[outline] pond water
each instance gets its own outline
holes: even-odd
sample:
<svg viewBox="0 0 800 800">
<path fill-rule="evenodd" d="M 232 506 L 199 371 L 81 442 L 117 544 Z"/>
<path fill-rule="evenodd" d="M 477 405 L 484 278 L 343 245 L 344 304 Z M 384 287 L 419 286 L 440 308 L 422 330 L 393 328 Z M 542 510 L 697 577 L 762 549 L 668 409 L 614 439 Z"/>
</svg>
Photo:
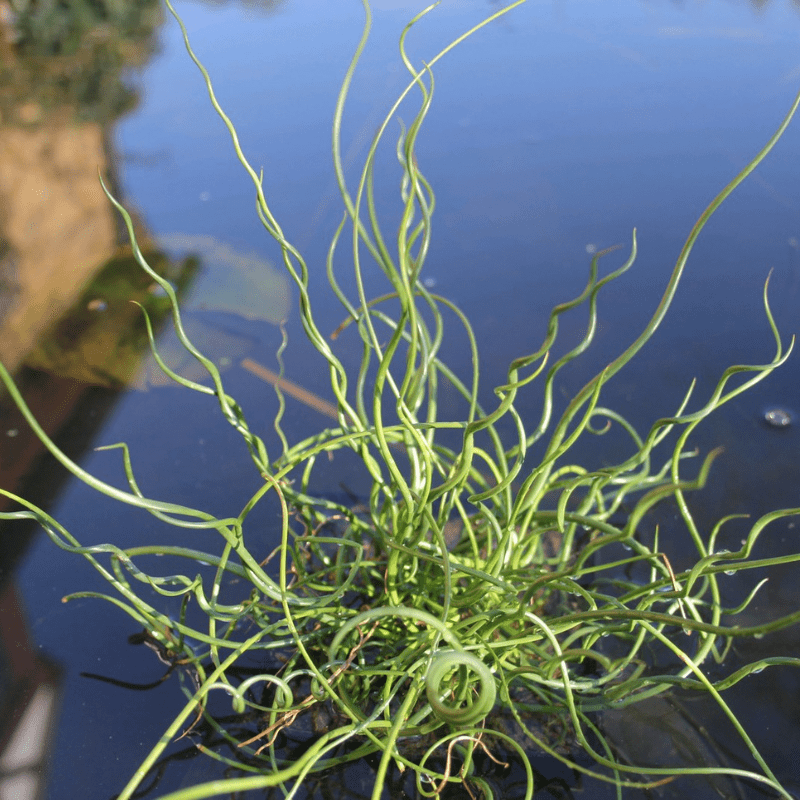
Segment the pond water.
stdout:
<svg viewBox="0 0 800 800">
<path fill-rule="evenodd" d="M 640 254 L 633 269 L 601 294 L 597 340 L 556 387 L 567 398 L 638 335 L 653 313 L 686 235 L 709 201 L 759 150 L 784 116 L 800 84 L 800 5 L 788 1 L 530 0 L 459 47 L 436 66 L 434 103 L 418 143 L 417 159 L 436 194 L 433 240 L 424 278 L 465 311 L 479 339 L 487 400 L 512 359 L 539 348 L 550 307 L 579 293 L 593 252 L 620 243 L 625 254 L 636 226 Z M 284 430 L 297 439 L 329 424 L 325 403 L 332 399 L 326 371 L 305 340 L 296 310 L 297 293 L 276 269 L 280 252 L 258 223 L 251 184 L 235 159 L 226 129 L 210 108 L 201 77 L 186 55 L 178 27 L 167 14 L 155 29 L 158 44 L 124 74 L 139 103 L 102 126 L 102 147 L 93 152 L 86 126 L 71 182 L 93 187 L 100 157 L 151 247 L 177 260 L 199 254 L 199 276 L 185 294 L 196 334 L 225 371 L 227 390 L 243 405 L 252 429 L 269 432 L 278 403 L 269 383 L 281 337 L 277 321 L 287 318 L 286 378 L 299 388 L 287 401 Z M 1 240 L 0 355 L 19 372 L 29 399 L 61 446 L 94 475 L 123 485 L 119 451 L 95 452 L 94 447 L 126 440 L 144 492 L 221 515 L 235 514 L 261 481 L 247 455 L 208 398 L 165 384 L 143 367 L 112 375 L 99 360 L 88 375 L 67 358 L 28 357 L 38 338 L 71 306 L 89 275 L 57 277 L 78 263 L 102 264 L 114 250 L 115 226 L 89 200 L 64 231 L 37 222 L 38 247 L 50 247 L 51 272 L 26 274 L 20 206 L 65 219 L 55 183 L 43 207 L 7 167 L 0 191 L 8 210 Z M 253 166 L 263 168 L 266 194 L 287 235 L 307 257 L 319 329 L 333 332 L 345 316 L 326 284 L 326 250 L 341 213 L 330 157 L 330 127 L 336 92 L 362 28 L 361 3 L 278 0 L 262 3 L 176 4 Z M 119 791 L 184 703 L 175 677 L 147 693 L 81 677 L 83 671 L 146 684 L 163 674 L 151 650 L 127 642 L 138 629 L 123 613 L 92 597 L 61 604 L 64 594 L 106 586 L 85 561 L 55 548 L 45 536 L 3 523 L 5 617 L 10 635 L 54 693 L 52 725 L 38 737 L 47 746 L 31 774 L 43 775 L 42 798 L 105 800 Z M 695 248 L 671 313 L 646 350 L 604 389 L 604 402 L 641 427 L 673 412 L 694 377 L 697 398 L 707 396 L 730 363 L 767 363 L 775 353 L 761 298 L 767 274 L 774 317 L 786 341 L 800 328 L 800 121 L 709 224 Z M 766 381 L 721 409 L 691 440 L 703 451 L 724 446 L 695 514 L 706 529 L 726 513 L 758 514 L 798 504 L 800 482 L 800 359 L 793 357 Z M 6 399 L 0 410 L 0 485 L 35 498 L 84 543 L 142 544 L 159 535 L 158 523 L 99 499 L 42 455 Z M 750 765 L 746 749 L 713 705 L 688 696 L 654 705 L 649 715 L 606 719 L 625 753 L 657 763 L 676 740 L 704 764 Z M 402 27 L 424 4 L 407 0 L 376 0 L 372 37 L 353 84 L 342 132 L 348 175 L 354 178 L 372 135 L 407 79 L 395 45 Z M 786 788 L 800 794 L 800 763 L 794 756 L 800 707 L 800 672 L 782 666 L 748 678 L 725 696 Z M 409 35 L 408 50 L 416 64 L 500 6 L 494 2 L 443 0 Z M 800 601 L 797 567 L 778 567 L 747 613 L 747 622 L 791 612 Z M 608 785 L 576 777 L 543 757 L 539 797 L 613 797 Z M 216 776 L 213 768 L 180 744 L 150 797 Z M 28 105 L 17 103 L 26 138 L 20 147 L 55 163 L 63 135 L 37 121 L 45 105 Z M 376 168 L 376 205 L 390 231 L 399 219 L 399 172 L 389 146 Z M 754 786 L 743 789 L 696 779 L 625 797 L 770 797 Z M 797 654 L 798 632 L 792 629 L 733 651 L 722 671 L 763 654 Z M 768 529 L 758 556 L 795 551 L 799 525 L 785 520 Z M 323 785 L 314 796 L 369 796 L 369 774 L 347 780 L 350 794 L 328 795 Z M 444 360 L 457 368 L 469 359 L 458 336 L 444 346 Z M 756 580 L 745 572 L 730 583 L 730 604 L 738 604 Z M 273 511 L 260 511 L 265 555 L 275 544 Z M 81 331 L 111 309 L 110 295 L 96 296 Z M 331 468 L 328 491 L 364 490 Z M 339 339 L 343 361 L 358 364 L 357 338 Z M 16 689 L 14 659 L 6 655 L 3 690 Z M 565 318 L 565 339 L 577 340 L 584 317 Z M 98 252 L 71 246 L 87 231 Z M 367 291 L 383 292 L 378 275 L 367 277 Z M 338 269 L 347 288 L 348 268 L 343 248 Z M 537 414 L 535 392 L 520 412 Z M 4 765 L 2 780 L 27 772 Z M 78 328 L 72 322 L 61 333 L 69 342 Z M 407 123 L 415 114 L 410 105 L 399 111 Z"/>
</svg>

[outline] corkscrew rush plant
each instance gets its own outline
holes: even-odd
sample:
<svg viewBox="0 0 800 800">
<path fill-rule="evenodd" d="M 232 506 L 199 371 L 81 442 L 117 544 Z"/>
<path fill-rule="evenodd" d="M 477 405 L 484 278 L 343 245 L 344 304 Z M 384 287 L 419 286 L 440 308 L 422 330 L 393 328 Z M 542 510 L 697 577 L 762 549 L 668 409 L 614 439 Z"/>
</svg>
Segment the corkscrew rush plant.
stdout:
<svg viewBox="0 0 800 800">
<path fill-rule="evenodd" d="M 186 532 L 187 544 L 120 548 L 113 543 L 84 545 L 45 511 L 3 489 L 20 506 L 0 518 L 37 520 L 57 546 L 88 559 L 116 593 L 83 592 L 64 599 L 95 596 L 113 603 L 135 620 L 185 680 L 186 704 L 118 797 L 129 800 L 181 730 L 209 730 L 237 756 L 229 757 L 223 747 L 198 746 L 239 775 L 169 793 L 168 800 L 190 800 L 274 787 L 295 798 L 311 774 L 377 755 L 373 799 L 383 796 L 392 770 L 414 775 L 419 796 L 433 797 L 454 782 L 491 798 L 494 792 L 477 765 L 483 756 L 516 759 L 524 766 L 526 799 L 536 790 L 529 754 L 540 751 L 617 788 L 654 787 L 684 775 L 726 775 L 790 798 L 725 700 L 724 691 L 752 673 L 777 664 L 800 666 L 800 658 L 763 658 L 712 681 L 705 665 L 721 663 L 734 638 L 764 635 L 800 621 L 800 611 L 758 625 L 738 626 L 735 620 L 757 594 L 758 584 L 736 608 L 723 607 L 718 575 L 796 561 L 800 555 L 751 560 L 752 548 L 770 523 L 800 513 L 800 507 L 775 511 L 753 522 L 738 552 L 716 551 L 715 543 L 730 516 L 706 532 L 695 523 L 685 495 L 703 488 L 717 451 L 686 467 L 689 436 L 711 412 L 765 378 L 790 356 L 773 319 L 764 285 L 764 311 L 776 349 L 764 364 L 729 366 L 699 409 L 689 412 L 693 385 L 672 417 L 657 419 L 645 434 L 600 401 L 604 386 L 649 341 L 670 307 L 694 243 L 712 214 L 767 155 L 787 128 L 800 103 L 800 93 L 769 142 L 707 207 L 688 236 L 654 314 L 638 338 L 577 393 L 557 416 L 553 381 L 594 339 L 601 290 L 633 266 L 637 252 L 635 231 L 625 263 L 604 275 L 599 270 L 614 248 L 595 254 L 581 294 L 553 308 L 541 348 L 512 362 L 492 408 L 481 404 L 478 342 L 464 313 L 420 279 L 431 240 L 434 193 L 418 165 L 414 149 L 434 95 L 434 65 L 452 49 L 524 0 L 496 12 L 422 65 L 411 63 L 405 41 L 432 6 L 410 21 L 399 39 L 400 56 L 411 77 L 372 141 L 355 188 L 346 179 L 340 133 L 350 84 L 371 28 L 367 0 L 364 30 L 341 87 L 333 122 L 333 160 L 344 212 L 327 254 L 327 279 L 343 307 L 344 321 L 331 339 L 315 323 L 308 267 L 271 212 L 261 175 L 252 168 L 176 13 L 167 0 L 255 192 L 257 215 L 281 249 L 284 265 L 297 287 L 302 328 L 328 369 L 339 418 L 334 426 L 292 443 L 281 426 L 283 402 L 278 381 L 277 455 L 250 426 L 213 365 L 185 334 L 174 288 L 150 267 L 138 248 L 130 214 L 109 194 L 127 227 L 138 263 L 171 299 L 174 327 L 183 345 L 208 371 L 210 385 L 182 378 L 160 359 L 151 327 L 150 343 L 162 369 L 179 385 L 216 399 L 224 418 L 239 432 L 263 484 L 240 510 L 225 518 L 144 495 L 127 444 L 117 444 L 127 477 L 126 489 L 104 483 L 67 457 L 45 434 L 5 369 L 0 367 L 3 384 L 45 446 L 73 475 L 97 491 Z M 640 702 L 677 687 L 708 693 L 752 755 L 751 767 L 681 765 L 658 767 L 628 763 L 602 729 L 599 712 Z M 396 156 L 402 172 L 400 224 L 391 239 L 380 225 L 373 180 L 378 149 L 397 117 L 399 105 L 417 95 L 419 111 L 397 139 Z M 317 459 L 346 451 L 356 459 L 370 488 L 365 504 L 337 502 L 315 489 Z M 692 567 L 674 572 L 665 535 L 645 524 L 648 511 L 672 502 L 697 553 Z M 248 548 L 250 512 L 269 499 L 283 510 L 274 569 Z M 592 470 L 576 461 L 576 444 L 613 426 L 625 433 L 629 455 L 614 465 Z M 298 717 L 325 708 L 329 721 L 299 757 L 288 758 L 280 743 Z M 456 323 L 469 343 L 471 374 L 462 377 L 439 357 L 447 324 Z M 580 342 L 558 358 L 551 358 L 562 314 L 584 307 L 588 322 Z M 336 339 L 349 329 L 359 337 L 363 357 L 354 376 L 336 355 Z M 439 404 L 442 385 L 456 388 L 467 410 L 465 419 L 448 419 Z M 348 294 L 337 276 L 346 239 L 357 292 Z M 194 549 L 190 536 L 201 529 L 219 533 L 218 551 Z M 225 721 L 209 707 L 221 691 L 230 697 L 237 722 Z M 517 409 L 538 385 L 542 412 L 531 422 Z M 378 268 L 387 282 L 383 295 L 367 296 L 365 274 Z M 182 599 L 178 620 L 151 602 L 152 595 Z M 189 565 L 184 573 L 158 574 L 155 554 Z M 253 675 L 238 668 L 253 653 L 269 666 Z"/>
</svg>

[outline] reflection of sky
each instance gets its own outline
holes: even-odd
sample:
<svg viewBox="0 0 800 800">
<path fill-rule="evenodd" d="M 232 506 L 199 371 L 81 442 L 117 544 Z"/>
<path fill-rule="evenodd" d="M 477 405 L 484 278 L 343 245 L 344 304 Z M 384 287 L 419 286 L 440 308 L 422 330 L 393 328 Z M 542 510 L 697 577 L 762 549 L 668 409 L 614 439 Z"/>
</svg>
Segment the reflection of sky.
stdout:
<svg viewBox="0 0 800 800">
<path fill-rule="evenodd" d="M 438 195 L 428 275 L 470 314 L 483 345 L 487 379 L 501 381 L 507 360 L 539 345 L 547 309 L 578 292 L 587 270 L 587 248 L 629 242 L 632 226 L 639 228 L 640 263 L 601 299 L 600 330 L 588 362 L 559 388 L 574 392 L 588 375 L 633 339 L 648 319 L 684 238 L 707 202 L 763 144 L 785 112 L 800 80 L 800 15 L 787 3 L 774 2 L 757 14 L 749 4 L 611 1 L 531 2 L 480 33 L 437 65 L 434 105 L 419 143 L 419 162 Z M 251 14 L 239 6 L 179 5 L 198 53 L 207 65 L 255 168 L 264 168 L 266 193 L 289 237 L 303 245 L 316 277 L 322 272 L 327 238 L 340 217 L 330 165 L 330 123 L 335 95 L 363 20 L 359 3 L 303 1 L 285 3 L 272 15 Z M 613 401 L 669 413 L 694 374 L 706 390 L 726 364 L 741 360 L 764 361 L 772 356 L 760 301 L 761 284 L 772 267 L 774 307 L 786 334 L 795 330 L 800 293 L 800 120 L 768 161 L 723 209 L 697 247 L 672 315 L 644 357 L 623 372 L 610 390 Z M 225 129 L 209 108 L 199 75 L 183 51 L 178 28 L 170 18 L 162 33 L 163 51 L 143 74 L 141 107 L 117 127 L 122 188 L 154 234 L 205 235 L 278 263 L 277 252 L 253 214 L 253 188 L 235 163 Z M 355 144 L 351 176 L 386 108 L 407 81 L 396 55 L 396 37 L 406 18 L 426 4 L 384 0 L 376 4 L 374 37 L 354 82 L 343 133 L 345 151 Z M 797 464 L 796 430 L 779 439 L 756 422 L 759 409 L 769 401 L 800 408 L 797 360 L 731 413 L 708 444 L 728 436 L 728 471 L 747 460 L 781 465 L 768 482 L 776 503 L 784 502 Z M 161 465 L 182 491 L 191 489 L 191 468 L 212 468 L 214 453 L 196 463 L 158 442 L 176 423 L 204 422 L 192 399 L 158 418 L 160 397 L 128 399 L 116 417 L 109 441 L 126 438 L 123 411 L 162 459 Z M 87 702 L 84 683 L 65 699 L 64 717 L 88 726 L 86 758 L 95 759 L 113 714 L 101 715 L 113 703 L 128 703 L 138 741 L 154 741 L 163 727 L 137 700 L 101 685 Z M 494 3 L 444 1 L 409 36 L 409 52 L 417 63 L 496 7 Z M 64 569 L 52 566 L 31 612 L 40 636 L 49 622 L 57 627 L 50 648 L 58 651 L 77 615 L 56 603 L 62 594 L 83 584 L 52 588 Z M 377 170 L 379 210 L 393 226 L 399 174 L 387 145 Z M 75 798 L 74 763 L 60 762 L 54 769 L 52 800 Z M 287 374 L 321 393 L 326 377 L 302 361 L 292 363 L 289 350 Z M 103 770 L 129 774 L 124 745 L 114 740 Z M 64 498 L 61 513 L 77 525 L 84 513 L 85 492 Z M 91 629 L 80 642 L 102 672 L 105 644 Z M 317 306 L 322 330 L 335 328 L 343 313 L 325 302 Z M 222 505 L 224 490 L 207 477 L 195 484 Z M 138 651 L 130 657 L 150 675 L 159 668 Z M 350 267 L 345 243 L 337 266 L 344 277 Z M 583 323 L 564 320 L 565 334 L 574 338 Z M 727 484 L 711 488 L 721 500 L 731 500 Z M 172 686 L 156 695 L 179 704 Z M 446 354 L 457 363 L 463 352 L 454 344 Z M 406 123 L 414 116 L 411 105 L 400 112 Z M 295 344 L 303 334 L 289 326 Z"/>
<path fill-rule="evenodd" d="M 528 247 L 546 262 L 574 261 L 577 270 L 584 246 L 627 240 L 630 227 L 638 224 L 641 237 L 657 237 L 649 254 L 668 236 L 671 254 L 705 202 L 761 144 L 788 105 L 800 63 L 796 47 L 800 15 L 776 3 L 757 15 L 748 4 L 656 5 L 631 2 L 580 3 L 528 3 L 484 31 L 436 66 L 437 95 L 419 147 L 420 163 L 437 189 L 439 230 L 430 264 L 440 282 L 447 279 L 446 259 L 455 252 L 479 271 L 494 249 L 504 278 L 520 284 Z M 323 240 L 338 214 L 336 203 L 325 206 L 335 188 L 330 174 L 329 129 L 335 91 L 358 35 L 362 12 L 357 4 L 292 3 L 270 16 L 250 15 L 243 25 L 236 7 L 210 9 L 192 4 L 182 7 L 195 47 L 211 70 L 222 102 L 230 112 L 255 166 L 264 168 L 267 193 L 290 236 L 322 255 Z M 170 21 L 164 32 L 165 53 L 148 70 L 143 108 L 119 128 L 122 153 L 163 156 L 158 168 L 125 167 L 123 183 L 157 233 L 203 233 L 252 247 L 271 248 L 252 213 L 252 192 L 243 173 L 236 169 L 223 127 L 210 111 L 197 74 L 180 49 L 178 28 Z M 393 40 L 408 11 L 377 8 L 373 42 L 356 77 L 344 127 L 345 149 L 357 139 L 359 156 L 388 103 L 405 81 Z M 441 5 L 409 37 L 410 52 L 419 61 L 496 5 L 474 2 Z M 793 202 L 787 166 L 771 163 L 760 171 L 766 184 L 745 189 L 753 199 L 769 194 L 773 202 Z M 382 197 L 393 203 L 397 171 L 385 173 L 389 185 Z M 781 246 L 797 231 L 773 232 Z"/>
</svg>

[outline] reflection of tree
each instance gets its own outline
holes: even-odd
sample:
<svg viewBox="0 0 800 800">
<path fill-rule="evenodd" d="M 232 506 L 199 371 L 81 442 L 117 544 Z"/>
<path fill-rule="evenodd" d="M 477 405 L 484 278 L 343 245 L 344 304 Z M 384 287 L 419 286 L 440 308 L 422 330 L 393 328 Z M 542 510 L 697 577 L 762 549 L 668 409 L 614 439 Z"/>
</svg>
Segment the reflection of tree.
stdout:
<svg viewBox="0 0 800 800">
<path fill-rule="evenodd" d="M 747 0 L 754 10 L 758 12 L 765 10 L 772 4 L 772 0 Z M 671 0 L 671 4 L 675 6 L 684 7 L 692 5 L 691 0 Z M 791 0 L 792 5 L 794 5 L 797 11 L 800 12 L 800 0 Z M 700 4 L 700 0 L 694 0 L 695 4 Z"/>
<path fill-rule="evenodd" d="M 153 51 L 154 31 L 163 15 L 158 0 L 116 3 L 100 0 L 0 0 L 0 28 L 5 29 L 0 46 L 0 102 L 4 121 L 13 120 L 25 123 L 38 122 L 40 116 L 56 109 L 70 108 L 79 119 L 108 122 L 135 105 L 135 94 L 122 80 L 124 70 L 142 65 Z"/>
<path fill-rule="evenodd" d="M 109 152 L 108 125 L 136 103 L 136 94 L 124 81 L 126 71 L 143 65 L 155 49 L 155 30 L 163 16 L 159 0 L 0 0 L 0 279 L 0 358 L 13 370 L 44 329 L 55 321 L 73 302 L 95 270 L 110 258 L 116 245 L 117 225 L 113 212 L 98 183 L 98 170 L 113 187 L 113 157 Z"/>
<path fill-rule="evenodd" d="M 277 11 L 284 4 L 285 0 L 238 0 L 239 4 L 255 14 L 269 15 Z M 229 0 L 195 0 L 198 4 L 216 6 L 222 6 L 228 4 Z"/>
<path fill-rule="evenodd" d="M 129 248 L 121 248 L 94 276 L 73 307 L 54 324 L 25 358 L 25 366 L 92 384 L 121 389 L 134 380 L 149 347 L 143 308 L 157 331 L 171 310 L 167 297 L 153 290 L 159 288 L 139 266 Z M 147 249 L 144 255 L 157 273 L 170 280 L 180 297 L 196 276 L 200 261 L 190 258 L 180 262 L 172 262 L 161 252 Z"/>
</svg>

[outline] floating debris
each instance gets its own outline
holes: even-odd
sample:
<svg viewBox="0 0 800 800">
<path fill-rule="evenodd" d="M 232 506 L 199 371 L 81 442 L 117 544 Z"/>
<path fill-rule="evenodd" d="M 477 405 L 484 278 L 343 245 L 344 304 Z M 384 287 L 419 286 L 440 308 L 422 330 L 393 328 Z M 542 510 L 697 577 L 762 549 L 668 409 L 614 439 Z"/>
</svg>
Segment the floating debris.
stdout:
<svg viewBox="0 0 800 800">
<path fill-rule="evenodd" d="M 766 410 L 763 417 L 765 423 L 771 427 L 778 428 L 788 428 L 792 423 L 794 415 L 785 409 L 778 407 L 773 407 Z"/>
</svg>

